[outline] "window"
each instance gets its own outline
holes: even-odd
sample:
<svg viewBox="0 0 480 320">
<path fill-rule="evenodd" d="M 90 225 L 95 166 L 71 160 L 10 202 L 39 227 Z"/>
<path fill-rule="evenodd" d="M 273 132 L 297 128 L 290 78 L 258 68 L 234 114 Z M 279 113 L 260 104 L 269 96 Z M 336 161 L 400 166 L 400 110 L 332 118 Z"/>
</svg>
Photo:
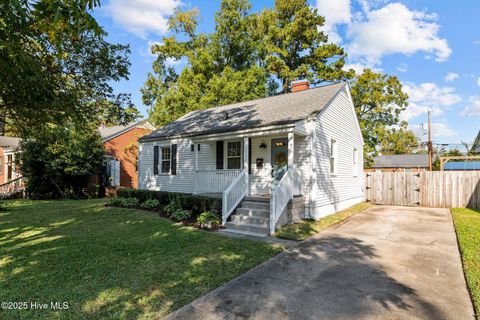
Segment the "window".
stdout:
<svg viewBox="0 0 480 320">
<path fill-rule="evenodd" d="M 358 166 L 358 150 L 359 149 L 355 148 L 353 150 L 353 176 L 357 176 L 358 174 L 359 169 Z"/>
<path fill-rule="evenodd" d="M 337 173 L 337 143 L 336 141 L 332 139 L 331 141 L 330 148 L 330 172 L 333 176 L 334 175 Z"/>
<path fill-rule="evenodd" d="M 227 145 L 227 169 L 241 169 L 241 143 L 240 141 L 236 141 L 234 142 L 228 142 Z"/>
<path fill-rule="evenodd" d="M 162 147 L 161 150 L 161 173 L 170 173 L 171 161 L 171 152 L 170 147 Z"/>
</svg>

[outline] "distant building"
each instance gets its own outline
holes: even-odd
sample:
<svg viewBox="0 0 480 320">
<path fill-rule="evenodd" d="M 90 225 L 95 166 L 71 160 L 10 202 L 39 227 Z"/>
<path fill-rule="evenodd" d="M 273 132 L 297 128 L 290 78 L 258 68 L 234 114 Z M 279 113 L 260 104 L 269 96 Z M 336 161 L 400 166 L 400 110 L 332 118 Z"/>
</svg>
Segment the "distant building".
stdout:
<svg viewBox="0 0 480 320">
<path fill-rule="evenodd" d="M 474 154 L 479 154 L 480 156 L 480 131 L 479 131 L 473 145 L 472 144 L 471 153 Z"/>
<path fill-rule="evenodd" d="M 444 171 L 465 171 L 480 170 L 480 161 L 458 161 L 456 162 L 446 162 L 444 165 Z"/>
<path fill-rule="evenodd" d="M 372 172 L 413 172 L 424 171 L 428 170 L 429 166 L 429 159 L 428 154 L 401 154 L 397 155 L 381 155 L 373 158 L 373 164 L 371 168 L 365 169 L 365 171 Z"/>
<path fill-rule="evenodd" d="M 0 136 L 0 185 L 17 178 L 21 175 L 18 169 L 15 165 L 15 156 L 16 150 L 20 142 L 20 138 L 3 136 Z"/>
</svg>

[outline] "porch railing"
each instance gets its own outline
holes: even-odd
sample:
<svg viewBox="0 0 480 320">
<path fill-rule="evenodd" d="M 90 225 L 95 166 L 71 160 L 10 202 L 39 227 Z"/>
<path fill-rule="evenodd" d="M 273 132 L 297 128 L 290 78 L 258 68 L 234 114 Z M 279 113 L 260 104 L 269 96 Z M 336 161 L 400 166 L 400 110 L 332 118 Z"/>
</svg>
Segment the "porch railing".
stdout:
<svg viewBox="0 0 480 320">
<path fill-rule="evenodd" d="M 196 192 L 207 193 L 220 193 L 226 190 L 232 183 L 242 172 L 242 170 L 234 170 L 231 169 L 227 170 L 196 170 Z"/>
<path fill-rule="evenodd" d="M 270 234 L 273 234 L 275 231 L 275 227 L 281 215 L 286 207 L 288 203 L 293 197 L 295 195 L 302 193 L 302 179 L 300 173 L 297 169 L 293 168 L 288 168 L 284 175 L 273 190 L 271 195 L 270 202 Z"/>
<path fill-rule="evenodd" d="M 0 185 L 0 198 L 5 198 L 22 191 L 24 190 L 24 179 L 23 177 L 19 177 L 17 178 L 12 180 L 6 183 Z"/>
<path fill-rule="evenodd" d="M 222 197 L 222 225 L 225 225 L 226 222 L 231 213 L 232 213 L 242 200 L 248 193 L 248 182 L 247 171 L 243 170 L 232 182 L 228 188 L 223 192 Z"/>
</svg>

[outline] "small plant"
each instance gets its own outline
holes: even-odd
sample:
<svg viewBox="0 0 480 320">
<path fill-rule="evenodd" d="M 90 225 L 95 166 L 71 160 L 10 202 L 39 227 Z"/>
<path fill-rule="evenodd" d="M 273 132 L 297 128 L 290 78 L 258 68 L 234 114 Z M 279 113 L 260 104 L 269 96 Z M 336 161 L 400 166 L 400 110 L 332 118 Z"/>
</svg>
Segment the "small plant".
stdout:
<svg viewBox="0 0 480 320">
<path fill-rule="evenodd" d="M 197 219 L 197 222 L 201 228 L 211 229 L 221 224 L 221 218 L 216 214 L 209 211 L 204 211 L 206 212 L 201 213 Z"/>
<path fill-rule="evenodd" d="M 184 221 L 190 219 L 192 215 L 192 212 L 189 210 L 182 209 L 178 209 L 171 214 L 171 218 L 176 221 Z"/>
<path fill-rule="evenodd" d="M 123 198 L 123 202 L 122 206 L 124 207 L 131 208 L 139 207 L 140 205 L 140 201 L 136 198 Z"/>
<path fill-rule="evenodd" d="M 156 209 L 160 204 L 160 202 L 156 199 L 148 199 L 142 203 L 140 207 L 144 209 Z"/>
<path fill-rule="evenodd" d="M 110 198 L 108 202 L 108 205 L 113 206 L 122 206 L 123 202 L 123 199 L 125 198 Z"/>
</svg>

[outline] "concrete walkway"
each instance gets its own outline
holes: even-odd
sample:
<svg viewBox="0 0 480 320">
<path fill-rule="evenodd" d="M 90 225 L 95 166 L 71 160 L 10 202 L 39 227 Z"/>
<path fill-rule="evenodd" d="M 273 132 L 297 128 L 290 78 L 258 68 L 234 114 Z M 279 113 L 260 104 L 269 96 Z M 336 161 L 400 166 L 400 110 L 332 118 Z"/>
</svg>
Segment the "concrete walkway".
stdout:
<svg viewBox="0 0 480 320">
<path fill-rule="evenodd" d="M 436 319 L 473 319 L 473 309 L 466 287 L 450 211 L 443 209 L 377 206 L 356 215 L 334 229 L 330 229 L 288 249 L 270 260 L 169 315 L 167 319 Z"/>
</svg>

